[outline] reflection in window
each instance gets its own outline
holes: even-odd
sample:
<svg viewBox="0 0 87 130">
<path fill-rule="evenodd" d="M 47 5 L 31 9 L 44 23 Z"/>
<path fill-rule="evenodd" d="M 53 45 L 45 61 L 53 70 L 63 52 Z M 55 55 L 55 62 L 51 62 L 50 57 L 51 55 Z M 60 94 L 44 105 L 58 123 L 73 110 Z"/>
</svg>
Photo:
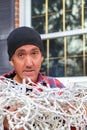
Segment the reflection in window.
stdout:
<svg viewBox="0 0 87 130">
<path fill-rule="evenodd" d="M 82 76 L 83 74 L 83 62 L 82 58 L 81 58 L 75 57 L 77 58 L 68 58 L 66 61 L 66 67 L 67 65 L 66 69 L 67 67 L 66 75 L 69 76 L 79 76 L 77 75 Z"/>
<path fill-rule="evenodd" d="M 64 66 L 63 59 L 58 59 L 54 60 L 50 60 L 50 68 L 49 66 L 50 71 L 49 75 L 56 77 L 58 77 L 58 75 L 61 77 L 65 76 L 64 75 Z"/>
<path fill-rule="evenodd" d="M 49 49 L 50 58 L 61 57 L 59 56 L 64 56 L 64 38 L 58 38 L 56 39 L 52 39 L 50 40 Z"/>
<path fill-rule="evenodd" d="M 87 28 L 87 1 L 85 0 L 77 0 L 79 1 L 73 0 L 64 0 L 66 1 L 60 0 L 54 0 L 56 1 L 50 0 L 36 0 L 38 1 L 32 0 L 32 26 L 41 34 L 45 34 L 49 33 L 66 31 L 80 29 Z M 42 66 L 42 71 L 43 71 L 48 75 L 59 77 L 62 76 L 83 76 L 87 75 L 87 51 L 87 35 L 83 34 L 85 35 L 70 36 L 68 37 L 63 37 L 44 40 L 43 41 L 45 53 L 45 59 Z"/>
<path fill-rule="evenodd" d="M 67 53 L 68 57 L 70 54 L 71 56 L 73 55 L 77 56 L 75 55 L 82 55 L 83 53 L 83 48 L 82 50 L 83 46 L 82 36 L 81 36 L 77 35 L 79 36 L 67 37 Z"/>
</svg>

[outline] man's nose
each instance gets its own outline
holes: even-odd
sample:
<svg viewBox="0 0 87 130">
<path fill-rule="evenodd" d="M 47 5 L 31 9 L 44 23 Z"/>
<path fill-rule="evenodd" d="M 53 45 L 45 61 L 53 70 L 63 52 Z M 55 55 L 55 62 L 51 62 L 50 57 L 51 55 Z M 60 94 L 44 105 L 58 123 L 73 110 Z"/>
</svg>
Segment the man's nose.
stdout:
<svg viewBox="0 0 87 130">
<path fill-rule="evenodd" d="M 27 66 L 31 66 L 33 63 L 33 59 L 29 56 L 27 56 L 25 62 L 25 63 Z"/>
</svg>

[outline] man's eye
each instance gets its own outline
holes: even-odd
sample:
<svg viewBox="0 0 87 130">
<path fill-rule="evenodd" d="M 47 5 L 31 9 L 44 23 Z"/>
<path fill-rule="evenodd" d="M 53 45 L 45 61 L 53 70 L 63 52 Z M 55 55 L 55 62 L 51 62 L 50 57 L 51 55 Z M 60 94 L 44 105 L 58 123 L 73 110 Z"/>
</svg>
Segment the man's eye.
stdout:
<svg viewBox="0 0 87 130">
<path fill-rule="evenodd" d="M 37 55 L 39 53 L 37 52 L 32 52 L 33 55 Z"/>
<path fill-rule="evenodd" d="M 31 53 L 34 55 L 37 53 L 35 52 Z"/>
<path fill-rule="evenodd" d="M 19 55 L 18 53 L 18 57 L 24 57 L 24 54 L 20 53 Z"/>
</svg>

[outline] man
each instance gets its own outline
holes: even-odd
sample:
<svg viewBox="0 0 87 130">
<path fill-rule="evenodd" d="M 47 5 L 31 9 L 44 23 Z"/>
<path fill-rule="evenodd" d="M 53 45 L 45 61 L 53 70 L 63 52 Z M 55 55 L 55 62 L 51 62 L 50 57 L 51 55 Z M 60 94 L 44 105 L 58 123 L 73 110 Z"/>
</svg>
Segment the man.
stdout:
<svg viewBox="0 0 87 130">
<path fill-rule="evenodd" d="M 57 87 L 61 88 L 65 87 L 64 86 L 60 81 L 54 78 L 46 76 L 43 76 L 40 72 L 41 66 L 44 59 L 44 53 L 43 44 L 39 33 L 33 29 L 32 28 L 23 26 L 15 29 L 10 33 L 7 39 L 7 44 L 9 60 L 10 63 L 13 67 L 15 69 L 10 72 L 2 75 L 6 77 L 6 78 L 10 78 L 15 81 L 19 83 L 22 83 L 24 78 L 28 83 L 28 78 L 33 82 L 37 84 L 38 83 L 40 82 L 43 85 L 47 86 L 48 83 L 51 88 Z M 7 119 L 4 120 L 5 128 L 6 129 L 8 129 L 9 125 L 8 127 Z M 12 108 L 10 108 L 8 109 L 12 111 Z M 13 110 L 15 110 L 14 107 Z"/>
<path fill-rule="evenodd" d="M 10 64 L 13 66 L 14 70 L 13 70 L 9 73 L 2 75 L 8 78 L 10 78 L 17 81 L 17 82 L 22 83 L 23 79 L 26 79 L 26 82 L 29 77 L 34 83 L 42 82 L 42 84 L 47 85 L 47 83 L 49 84 L 51 88 L 57 87 L 61 88 L 65 86 L 58 80 L 47 76 L 42 76 L 41 72 L 40 74 L 41 65 L 44 59 L 44 53 L 43 44 L 40 36 L 39 33 L 31 28 L 23 26 L 15 29 L 11 32 L 7 39 L 7 43 L 9 59 Z"/>
</svg>

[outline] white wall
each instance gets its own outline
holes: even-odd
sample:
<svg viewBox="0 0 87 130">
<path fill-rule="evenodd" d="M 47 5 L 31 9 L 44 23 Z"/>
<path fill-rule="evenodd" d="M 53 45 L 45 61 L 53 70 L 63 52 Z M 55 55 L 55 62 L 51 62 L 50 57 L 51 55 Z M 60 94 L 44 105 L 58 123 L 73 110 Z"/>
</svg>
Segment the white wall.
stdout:
<svg viewBox="0 0 87 130">
<path fill-rule="evenodd" d="M 67 77 L 61 78 L 63 77 L 58 78 L 56 78 L 64 84 L 64 85 L 69 87 L 71 85 L 72 87 L 73 83 L 76 83 L 83 84 L 87 85 L 87 76 L 84 76 L 80 77 Z"/>
</svg>

